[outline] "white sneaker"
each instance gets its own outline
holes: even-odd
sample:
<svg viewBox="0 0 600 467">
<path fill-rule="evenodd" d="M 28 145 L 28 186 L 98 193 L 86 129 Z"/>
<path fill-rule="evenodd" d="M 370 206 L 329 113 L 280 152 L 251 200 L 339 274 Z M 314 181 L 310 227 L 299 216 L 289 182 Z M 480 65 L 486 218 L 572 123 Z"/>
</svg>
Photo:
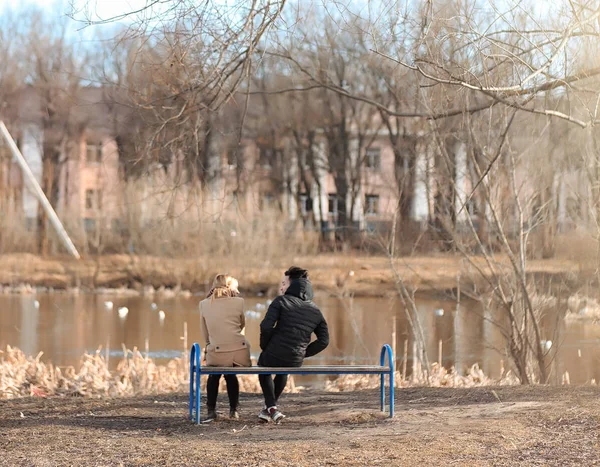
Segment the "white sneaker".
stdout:
<svg viewBox="0 0 600 467">
<path fill-rule="evenodd" d="M 262 409 L 258 416 L 259 419 L 264 422 L 268 422 L 267 423 L 271 421 L 271 417 L 266 407 Z"/>
<path fill-rule="evenodd" d="M 278 410 L 276 406 L 268 407 L 267 411 L 271 419 L 272 420 L 277 424 L 278 424 L 282 421 L 285 416 L 283 413 Z"/>
</svg>

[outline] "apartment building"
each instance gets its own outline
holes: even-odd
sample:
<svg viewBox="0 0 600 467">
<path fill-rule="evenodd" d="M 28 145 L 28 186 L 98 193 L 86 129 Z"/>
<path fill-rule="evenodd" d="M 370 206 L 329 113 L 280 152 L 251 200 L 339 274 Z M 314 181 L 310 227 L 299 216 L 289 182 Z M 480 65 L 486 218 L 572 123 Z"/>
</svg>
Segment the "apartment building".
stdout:
<svg viewBox="0 0 600 467">
<path fill-rule="evenodd" d="M 213 177 L 203 186 L 183 186 L 176 172 L 181 170 L 185 154 L 174 155 L 169 166 L 157 165 L 156 169 L 135 180 L 125 180 L 122 174 L 116 126 L 129 124 L 127 118 L 117 121 L 112 117 L 101 88 L 88 88 L 81 91 L 68 117 L 70 130 L 60 135 L 61 156 L 59 166 L 57 212 L 67 225 L 95 232 L 99 227 L 118 230 L 122 220 L 134 212 L 141 225 L 186 215 L 192 211 L 203 221 L 222 219 L 223 210 L 232 217 L 243 212 L 245 216 L 264 211 L 277 211 L 291 222 L 299 222 L 307 228 L 334 231 L 341 228 L 370 233 L 388 230 L 398 205 L 397 167 L 389 136 L 384 129 L 370 135 L 368 143 L 359 147 L 358 136 L 350 136 L 348 143 L 350 164 L 345 169 L 346 196 L 341 196 L 336 188 L 341 176 L 330 166 L 329 149 L 324 134 L 318 133 L 311 146 L 314 161 L 310 167 L 302 153 L 295 148 L 292 138 L 283 137 L 274 144 L 267 144 L 259 138 L 247 137 L 239 144 L 215 137 L 211 145 L 209 167 Z M 42 157 L 46 135 L 40 103 L 33 90 L 27 90 L 21 97 L 23 103 L 19 117 L 9 127 L 38 182 L 42 182 Z M 34 227 L 39 205 L 10 156 L 7 146 L 0 143 L 0 208 L 9 215 L 22 219 Z M 432 218 L 436 187 L 432 182 L 433 161 L 431 154 L 424 150 L 415 160 L 411 213 L 412 220 L 423 223 Z M 471 185 L 465 144 L 457 142 L 454 150 L 456 155 L 455 182 L 455 206 L 461 220 L 473 213 L 467 200 Z M 560 222 L 567 224 L 567 205 L 574 202 L 567 182 L 572 176 L 557 182 Z M 190 203 L 202 208 L 190 210 Z M 347 218 L 345 224 L 341 219 L 344 212 Z"/>
</svg>

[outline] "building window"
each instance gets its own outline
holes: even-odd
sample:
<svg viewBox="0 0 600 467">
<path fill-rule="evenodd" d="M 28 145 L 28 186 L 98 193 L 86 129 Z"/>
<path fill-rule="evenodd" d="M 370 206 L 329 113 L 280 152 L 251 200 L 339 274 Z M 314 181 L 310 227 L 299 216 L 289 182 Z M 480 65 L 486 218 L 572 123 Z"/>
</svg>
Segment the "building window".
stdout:
<svg viewBox="0 0 600 467">
<path fill-rule="evenodd" d="M 381 171 L 381 152 L 380 148 L 373 147 L 371 148 L 367 148 L 365 158 L 365 164 L 368 169 L 375 171 Z"/>
<path fill-rule="evenodd" d="M 471 198 L 467 200 L 466 205 L 467 212 L 473 217 L 478 215 L 478 208 L 477 204 L 473 198 Z"/>
<path fill-rule="evenodd" d="M 264 192 L 261 197 L 260 200 L 260 209 L 263 210 L 269 209 L 273 207 L 274 198 L 271 192 Z"/>
<path fill-rule="evenodd" d="M 92 218 L 84 218 L 83 220 L 84 230 L 89 233 L 90 232 L 94 232 L 96 229 L 96 220 Z"/>
<path fill-rule="evenodd" d="M 86 163 L 90 164 L 101 163 L 102 161 L 102 143 L 86 143 Z"/>
<path fill-rule="evenodd" d="M 25 219 L 25 227 L 27 231 L 32 232 L 36 231 L 37 229 L 38 223 L 37 225 L 38 220 L 37 218 L 27 217 Z"/>
<path fill-rule="evenodd" d="M 337 225 L 339 218 L 339 206 L 341 201 L 339 196 L 336 193 L 328 195 L 328 208 L 329 220 L 332 221 L 334 225 Z"/>
<path fill-rule="evenodd" d="M 337 195 L 335 194 L 329 194 L 328 199 L 328 212 L 330 215 L 337 216 L 339 211 L 339 199 Z"/>
<path fill-rule="evenodd" d="M 264 148 L 260 148 L 259 157 L 259 164 L 262 168 L 267 169 L 271 169 L 272 165 L 271 163 L 272 161 L 272 151 L 269 149 L 262 147 Z"/>
<path fill-rule="evenodd" d="M 230 170 L 234 169 L 237 165 L 238 157 L 238 151 L 241 151 L 241 148 L 229 148 L 226 154 L 227 162 L 227 164 Z"/>
<path fill-rule="evenodd" d="M 308 212 L 312 211 L 312 200 L 308 194 L 304 193 L 299 195 L 299 207 L 301 215 L 304 217 L 308 215 Z"/>
<path fill-rule="evenodd" d="M 309 166 L 307 158 L 307 153 L 306 151 L 302 151 L 300 154 L 300 165 L 303 170 L 308 170 L 309 168 Z"/>
<path fill-rule="evenodd" d="M 119 219 L 113 219 L 111 223 L 112 231 L 113 233 L 122 234 L 124 231 L 124 226 L 121 220 Z"/>
<path fill-rule="evenodd" d="M 566 203 L 566 207 L 567 215 L 570 220 L 575 222 L 579 221 L 583 218 L 582 211 L 582 204 L 577 198 L 573 197 L 569 197 Z"/>
<path fill-rule="evenodd" d="M 98 208 L 99 193 L 97 190 L 89 189 L 85 191 L 85 205 L 86 209 L 91 210 L 99 209 Z"/>
<path fill-rule="evenodd" d="M 380 214 L 379 213 L 379 195 L 366 195 L 366 215 L 371 215 L 371 216 Z"/>
<path fill-rule="evenodd" d="M 10 149 L 8 145 L 5 141 L 3 137 L 0 137 L 0 161 L 7 161 L 11 160 L 12 156 L 11 150 Z"/>
</svg>

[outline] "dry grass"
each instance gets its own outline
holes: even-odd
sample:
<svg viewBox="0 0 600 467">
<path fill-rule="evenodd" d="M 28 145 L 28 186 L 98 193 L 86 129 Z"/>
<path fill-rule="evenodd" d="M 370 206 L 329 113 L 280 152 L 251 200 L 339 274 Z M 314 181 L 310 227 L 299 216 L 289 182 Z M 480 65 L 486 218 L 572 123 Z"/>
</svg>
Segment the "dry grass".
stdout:
<svg viewBox="0 0 600 467">
<path fill-rule="evenodd" d="M 266 260 L 295 254 L 310 255 L 317 253 L 320 233 L 302 229 L 299 224 L 283 221 L 287 216 L 277 209 L 257 209 L 252 201 L 243 209 L 239 209 L 232 199 L 220 199 L 213 194 L 200 192 L 193 187 L 168 186 L 162 181 L 150 190 L 138 181 L 128 183 L 120 188 L 123 192 L 123 200 L 119 197 L 106 204 L 105 209 L 94 213 L 94 228 L 85 228 L 83 219 L 68 213 L 57 212 L 76 247 L 82 255 L 101 254 L 121 254 L 152 255 L 166 257 L 198 257 L 205 256 L 234 257 L 244 261 L 258 256 Z M 33 225 L 28 225 L 21 215 L 5 207 L 5 212 L 0 212 L 0 254 L 19 253 L 38 254 L 35 226 L 37 219 L 33 219 Z M 55 255 L 66 254 L 51 225 L 48 226 L 49 253 Z"/>
<path fill-rule="evenodd" d="M 101 348 L 93 354 L 83 354 L 78 371 L 72 367 L 60 368 L 48 363 L 41 362 L 41 353 L 35 357 L 27 356 L 19 349 L 8 346 L 5 351 L 0 353 L 0 398 L 8 399 L 17 397 L 36 396 L 44 397 L 62 395 L 90 397 L 119 397 L 178 392 L 186 392 L 189 382 L 189 369 L 185 356 L 170 361 L 165 365 L 159 365 L 136 349 L 130 350 L 124 349 L 122 359 L 114 370 L 110 370 Z M 475 364 L 464 377 L 460 375 L 453 369 L 447 370 L 434 365 L 434 369 L 429 379 L 422 373 L 404 381 L 400 373 L 396 372 L 396 386 L 401 387 L 428 386 L 435 387 L 473 387 L 491 385 L 507 385 L 518 384 L 518 380 L 509 372 L 498 381 L 487 377 Z M 326 390 L 333 392 L 375 388 L 379 386 L 379 377 L 346 375 L 327 383 Z M 241 392 L 260 393 L 258 381 L 255 375 L 239 375 Z M 291 392 L 303 389 L 290 384 Z"/>
<path fill-rule="evenodd" d="M 568 298 L 567 305 L 568 309 L 564 320 L 571 321 L 600 321 L 600 303 L 596 299 L 580 294 L 575 294 Z"/>
<path fill-rule="evenodd" d="M 507 372 L 501 371 L 502 377 L 498 380 L 490 378 L 484 374 L 477 364 L 470 367 L 465 375 L 459 374 L 454 367 L 449 370 L 433 362 L 431 375 L 426 375 L 422 370 L 408 379 L 403 379 L 401 372 L 395 371 L 395 386 L 403 388 L 410 387 L 438 387 L 469 388 L 485 386 L 495 386 L 516 385 L 520 384 L 518 378 L 510 371 Z M 358 390 L 378 388 L 380 384 L 378 375 L 373 375 L 367 376 L 363 375 L 342 375 L 337 380 L 326 383 L 326 391 L 339 392 L 351 390 Z"/>
<path fill-rule="evenodd" d="M 158 365 L 135 348 L 133 350 L 123 349 L 123 357 L 114 371 L 110 369 L 101 348 L 93 354 L 84 354 L 81 359 L 79 369 L 71 367 L 61 368 L 41 361 L 42 352 L 35 357 L 27 356 L 19 349 L 8 346 L 4 352 L 0 351 L 0 398 L 11 398 L 29 396 L 39 396 L 43 397 L 61 395 L 92 397 L 118 397 L 186 391 L 189 383 L 189 369 L 185 356 L 171 360 L 165 365 Z M 249 377 L 240 377 L 240 387 L 243 392 L 259 392 L 258 382 Z"/>
</svg>

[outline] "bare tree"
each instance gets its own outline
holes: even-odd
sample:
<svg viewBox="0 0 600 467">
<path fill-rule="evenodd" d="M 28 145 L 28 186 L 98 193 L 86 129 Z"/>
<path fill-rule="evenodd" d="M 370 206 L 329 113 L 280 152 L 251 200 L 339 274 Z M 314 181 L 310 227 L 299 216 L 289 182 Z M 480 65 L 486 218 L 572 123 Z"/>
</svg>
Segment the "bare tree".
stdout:
<svg viewBox="0 0 600 467">
<path fill-rule="evenodd" d="M 18 119 L 18 104 L 15 97 L 18 93 L 20 83 L 23 78 L 23 70 L 16 65 L 17 46 L 16 42 L 17 32 L 16 22 L 13 13 L 9 12 L 0 19 L 0 41 L 3 45 L 0 51 L 0 119 L 10 126 Z M 3 140 L 0 144 L 0 211 L 5 216 L 8 212 L 10 201 L 16 197 L 12 174 L 12 154 Z M 0 236 L 0 245 L 3 240 Z"/>
<path fill-rule="evenodd" d="M 59 197 L 59 183 L 60 173 L 71 152 L 79 149 L 70 145 L 79 140 L 85 125 L 85 119 L 76 118 L 74 111 L 83 80 L 82 75 L 84 64 L 87 58 L 84 50 L 77 50 L 67 37 L 67 25 L 65 20 L 47 19 L 41 10 L 30 10 L 23 13 L 19 21 L 24 28 L 19 36 L 19 55 L 15 58 L 22 63 L 30 86 L 24 90 L 21 104 L 31 112 L 30 117 L 39 124 L 41 132 L 42 188 L 49 199 L 53 207 L 57 208 Z M 38 242 L 39 250 L 43 255 L 49 252 L 47 219 L 45 212 L 40 205 L 38 217 Z"/>
</svg>

